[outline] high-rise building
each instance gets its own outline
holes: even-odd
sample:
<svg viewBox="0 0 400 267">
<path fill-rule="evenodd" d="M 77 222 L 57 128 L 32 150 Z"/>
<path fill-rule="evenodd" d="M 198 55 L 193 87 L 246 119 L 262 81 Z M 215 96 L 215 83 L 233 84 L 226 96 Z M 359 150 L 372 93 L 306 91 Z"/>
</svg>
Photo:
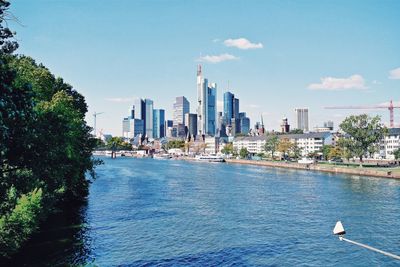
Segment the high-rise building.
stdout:
<svg viewBox="0 0 400 267">
<path fill-rule="evenodd" d="M 245 117 L 240 118 L 240 130 L 242 134 L 248 134 L 250 130 L 250 119 L 248 117 L 244 116 Z"/>
<path fill-rule="evenodd" d="M 129 138 L 129 134 L 130 130 L 129 122 L 130 118 L 128 117 L 124 118 L 123 117 L 122 126 L 122 136 L 125 138 Z"/>
<path fill-rule="evenodd" d="M 297 121 L 297 129 L 303 130 L 304 132 L 308 132 L 309 130 L 309 125 L 308 112 L 308 108 L 298 108 L 296 109 L 295 109 Z"/>
<path fill-rule="evenodd" d="M 208 88 L 207 103 L 207 114 L 206 112 L 207 118 L 207 123 L 206 134 L 213 136 L 215 135 L 216 131 L 216 125 L 217 105 L 216 101 L 217 97 L 217 87 L 216 83 L 212 83 L 210 87 Z"/>
<path fill-rule="evenodd" d="M 289 133 L 290 129 L 290 125 L 288 124 L 288 120 L 285 116 L 282 120 L 281 127 L 281 132 L 284 133 Z"/>
<path fill-rule="evenodd" d="M 209 88 L 208 84 L 208 80 L 202 77 L 201 65 L 199 65 L 197 72 L 197 99 L 198 105 L 197 109 L 198 121 L 198 133 L 202 135 L 208 134 L 209 135 L 215 135 L 216 125 L 216 106 L 217 88 L 214 82 Z"/>
<path fill-rule="evenodd" d="M 198 131 L 197 130 L 197 114 L 186 113 L 185 116 L 185 124 L 187 132 L 190 136 L 196 136 Z"/>
<path fill-rule="evenodd" d="M 239 100 L 238 98 L 234 98 L 233 105 L 233 117 L 237 119 L 239 118 Z"/>
<path fill-rule="evenodd" d="M 134 114 L 133 118 L 140 119 L 144 120 L 145 118 L 145 101 L 143 99 L 139 98 L 134 100 Z"/>
<path fill-rule="evenodd" d="M 233 112 L 234 98 L 234 94 L 233 94 L 230 92 L 225 92 L 223 96 L 223 101 L 224 117 L 224 121 L 226 125 L 230 124 L 230 119 L 233 118 Z"/>
<path fill-rule="evenodd" d="M 156 138 L 163 138 L 165 135 L 165 110 L 163 109 L 154 109 L 153 112 L 153 137 Z"/>
<path fill-rule="evenodd" d="M 146 99 L 144 100 L 145 104 L 145 108 L 144 112 L 145 114 L 144 118 L 145 134 L 148 138 L 153 138 L 153 101 L 150 99 Z"/>
<path fill-rule="evenodd" d="M 190 112 L 190 105 L 188 100 L 183 96 L 179 96 L 181 97 L 176 97 L 175 102 L 173 105 L 173 117 L 174 125 L 183 124 L 185 124 L 185 114 Z"/>
<path fill-rule="evenodd" d="M 130 114 L 130 118 L 133 118 L 131 119 L 135 118 L 135 105 L 134 105 L 130 108 L 129 112 Z"/>
<path fill-rule="evenodd" d="M 132 139 L 139 135 L 143 135 L 144 131 L 144 121 L 140 119 L 130 119 L 129 122 L 129 133 L 128 138 L 131 139 Z"/>
</svg>

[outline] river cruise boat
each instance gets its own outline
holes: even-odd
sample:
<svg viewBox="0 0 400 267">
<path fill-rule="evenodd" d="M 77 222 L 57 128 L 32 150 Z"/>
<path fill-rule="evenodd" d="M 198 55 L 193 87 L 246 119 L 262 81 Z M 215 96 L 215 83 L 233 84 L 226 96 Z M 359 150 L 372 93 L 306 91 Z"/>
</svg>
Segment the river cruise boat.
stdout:
<svg viewBox="0 0 400 267">
<path fill-rule="evenodd" d="M 153 159 L 165 160 L 173 158 L 172 157 L 172 156 L 168 154 L 154 154 L 153 157 Z"/>
<path fill-rule="evenodd" d="M 225 162 L 224 158 L 220 157 L 222 156 L 210 155 L 199 155 L 194 158 L 199 161 L 212 162 Z"/>
</svg>

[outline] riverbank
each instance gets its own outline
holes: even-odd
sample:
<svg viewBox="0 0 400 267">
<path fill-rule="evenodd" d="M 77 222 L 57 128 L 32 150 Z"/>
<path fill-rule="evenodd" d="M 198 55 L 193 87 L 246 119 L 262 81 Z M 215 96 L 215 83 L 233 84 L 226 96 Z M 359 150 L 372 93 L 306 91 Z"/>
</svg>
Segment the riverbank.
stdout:
<svg viewBox="0 0 400 267">
<path fill-rule="evenodd" d="M 239 164 L 243 164 L 261 166 L 280 168 L 285 168 L 305 170 L 325 172 L 334 173 L 339 173 L 356 175 L 367 176 L 379 177 L 395 179 L 400 179 L 400 172 L 394 172 L 390 169 L 386 170 L 380 170 L 376 168 L 364 168 L 344 167 L 332 165 L 322 164 L 302 164 L 290 162 L 283 162 L 261 161 L 252 160 L 230 159 L 226 159 L 226 163 Z"/>
</svg>

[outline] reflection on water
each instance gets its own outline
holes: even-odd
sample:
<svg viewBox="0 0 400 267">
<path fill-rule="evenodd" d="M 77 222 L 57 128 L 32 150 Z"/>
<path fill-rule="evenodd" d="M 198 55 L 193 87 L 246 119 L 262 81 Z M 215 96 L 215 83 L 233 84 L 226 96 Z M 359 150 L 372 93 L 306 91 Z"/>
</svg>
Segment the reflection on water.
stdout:
<svg viewBox="0 0 400 267">
<path fill-rule="evenodd" d="M 82 206 L 72 210 L 67 210 L 50 216 L 46 222 L 41 225 L 41 232 L 33 236 L 31 240 L 24 246 L 21 252 L 16 255 L 10 262 L 4 263 L 10 266 L 54 266 L 77 265 L 83 265 L 91 261 L 90 257 L 91 245 L 90 227 L 87 223 L 86 219 L 87 205 L 82 203 Z"/>
<path fill-rule="evenodd" d="M 33 239 L 19 255 L 16 262 L 52 266 L 90 264 L 102 266 L 216 266 L 225 265 L 268 266 L 275 265 L 296 266 L 301 264 L 317 266 L 366 266 L 375 265 L 395 266 L 395 262 L 379 254 L 356 248 L 339 241 L 331 234 L 333 226 L 339 218 L 344 222 L 349 238 L 398 253 L 400 249 L 400 222 L 398 215 L 400 211 L 400 181 L 375 178 L 328 174 L 309 171 L 290 170 L 237 165 L 196 163 L 171 160 L 133 159 L 118 158 L 114 160 L 105 159 L 105 165 L 99 167 L 97 174 L 98 179 L 92 184 L 88 203 L 77 212 L 53 216 L 43 227 L 43 231 Z"/>
</svg>

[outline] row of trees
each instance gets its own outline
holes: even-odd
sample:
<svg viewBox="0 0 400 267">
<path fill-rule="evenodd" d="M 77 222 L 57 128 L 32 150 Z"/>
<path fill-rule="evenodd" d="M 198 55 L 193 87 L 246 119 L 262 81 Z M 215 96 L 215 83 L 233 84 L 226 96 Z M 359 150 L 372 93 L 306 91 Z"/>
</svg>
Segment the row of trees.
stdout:
<svg viewBox="0 0 400 267">
<path fill-rule="evenodd" d="M 84 97 L 61 79 L 56 77 L 44 66 L 36 63 L 33 59 L 25 56 L 18 56 L 13 54 L 18 46 L 13 37 L 13 33 L 6 26 L 5 20 L 8 13 L 9 1 L 0 0 L 0 257 L 8 257 L 15 253 L 37 228 L 41 220 L 45 219 L 47 215 L 60 205 L 84 200 L 88 193 L 90 178 L 86 178 L 87 171 L 93 172 L 96 161 L 92 160 L 91 154 L 97 142 L 90 136 L 91 128 L 87 126 L 84 119 L 87 108 Z"/>
</svg>

